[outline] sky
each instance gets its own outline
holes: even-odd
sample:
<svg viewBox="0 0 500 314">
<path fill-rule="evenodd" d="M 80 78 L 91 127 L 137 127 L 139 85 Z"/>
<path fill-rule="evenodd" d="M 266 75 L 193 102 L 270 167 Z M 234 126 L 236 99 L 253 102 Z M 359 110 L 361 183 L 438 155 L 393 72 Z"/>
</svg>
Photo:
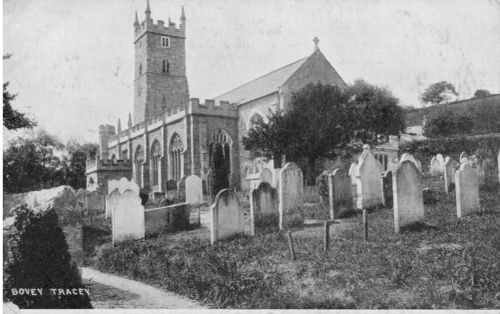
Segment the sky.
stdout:
<svg viewBox="0 0 500 314">
<path fill-rule="evenodd" d="M 373 84 L 389 88 L 404 106 L 421 106 L 418 96 L 432 83 L 445 80 L 456 86 L 460 99 L 470 98 L 476 89 L 487 89 L 493 93 L 500 93 L 500 0 L 386 0 L 311 0 L 307 1 L 297 0 L 151 0 L 152 19 L 179 22 L 181 6 L 185 7 L 187 22 L 186 56 L 190 96 L 202 99 L 213 98 L 246 82 L 311 54 L 314 48 L 313 39 L 316 35 L 320 39 L 319 48 L 347 83 L 361 78 Z M 134 12 L 138 10 L 140 21 L 144 18 L 145 0 L 3 0 L 3 52 L 13 54 L 3 65 L 3 81 L 10 81 L 9 90 L 18 94 L 13 107 L 36 119 L 39 125 L 64 140 L 97 141 L 98 124 L 116 124 L 119 118 L 124 126 L 133 106 L 133 77 L 134 61 L 133 30 Z"/>
</svg>

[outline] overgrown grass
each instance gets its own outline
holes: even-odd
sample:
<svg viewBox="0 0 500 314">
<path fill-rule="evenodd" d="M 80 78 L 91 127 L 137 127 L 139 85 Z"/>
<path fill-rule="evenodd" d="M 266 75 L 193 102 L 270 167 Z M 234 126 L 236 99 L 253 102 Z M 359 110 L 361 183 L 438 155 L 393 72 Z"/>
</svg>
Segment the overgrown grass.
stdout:
<svg viewBox="0 0 500 314">
<path fill-rule="evenodd" d="M 275 232 L 250 237 L 238 237 L 209 246 L 208 241 L 193 240 L 168 243 L 168 235 L 154 239 L 122 243 L 114 247 L 105 246 L 100 250 L 95 266 L 104 271 L 116 273 L 174 291 L 220 308 L 467 308 L 500 308 L 500 301 L 494 297 L 500 290 L 500 187 L 481 192 L 481 213 L 461 219 L 456 218 L 454 194 L 440 197 L 435 204 L 426 206 L 426 223 L 405 228 L 399 235 L 394 233 L 392 209 L 380 209 L 369 213 L 369 242 L 362 241 L 363 230 L 360 215 L 345 220 L 355 223 L 353 227 L 338 234 L 331 239 L 329 252 L 324 253 L 322 238 L 295 238 L 294 242 L 297 261 L 290 260 L 286 239 L 281 233 Z"/>
</svg>

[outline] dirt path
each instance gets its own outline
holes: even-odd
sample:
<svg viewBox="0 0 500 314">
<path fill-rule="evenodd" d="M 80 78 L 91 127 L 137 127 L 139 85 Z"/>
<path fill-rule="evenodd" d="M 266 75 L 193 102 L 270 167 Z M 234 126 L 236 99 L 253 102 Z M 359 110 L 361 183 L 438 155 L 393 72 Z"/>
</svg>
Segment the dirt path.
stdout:
<svg viewBox="0 0 500 314">
<path fill-rule="evenodd" d="M 109 274 L 103 273 L 89 268 L 81 268 L 83 278 L 87 279 L 109 286 L 117 288 L 139 296 L 138 298 L 132 298 L 123 303 L 123 308 L 164 309 L 186 309 L 205 308 L 204 306 L 197 302 L 171 292 L 165 291 L 149 285 L 140 282 Z"/>
</svg>

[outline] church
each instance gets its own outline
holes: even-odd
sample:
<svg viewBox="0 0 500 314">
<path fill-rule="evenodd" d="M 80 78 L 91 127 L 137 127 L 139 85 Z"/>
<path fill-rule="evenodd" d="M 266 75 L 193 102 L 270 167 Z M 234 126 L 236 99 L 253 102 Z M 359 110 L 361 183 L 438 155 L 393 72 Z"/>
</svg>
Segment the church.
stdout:
<svg viewBox="0 0 500 314">
<path fill-rule="evenodd" d="M 264 167 L 273 168 L 271 161 L 253 160 L 243 146 L 242 139 L 257 120 L 265 120 L 269 110 L 287 110 L 293 93 L 311 83 L 329 84 L 345 88 L 346 84 L 318 47 L 319 40 L 314 38 L 314 48 L 312 54 L 268 73 L 214 98 L 201 101 L 197 98 L 190 98 L 186 70 L 186 59 L 185 48 L 187 20 L 183 7 L 179 24 L 152 19 L 150 4 L 148 0 L 143 21 L 139 21 L 137 13 L 133 25 L 134 32 L 135 64 L 133 113 L 129 115 L 127 124 L 123 128 L 119 120 L 116 126 L 106 124 L 99 126 L 99 150 L 95 160 L 88 159 L 86 167 L 87 187 L 89 191 L 100 190 L 107 193 L 107 181 L 124 177 L 134 180 L 146 194 L 166 193 L 166 182 L 170 180 L 179 181 L 184 176 L 194 174 L 206 181 L 207 175 L 214 166 L 214 150 L 216 146 L 222 147 L 223 163 L 227 169 L 230 186 L 238 190 L 248 191 L 255 176 Z"/>
</svg>

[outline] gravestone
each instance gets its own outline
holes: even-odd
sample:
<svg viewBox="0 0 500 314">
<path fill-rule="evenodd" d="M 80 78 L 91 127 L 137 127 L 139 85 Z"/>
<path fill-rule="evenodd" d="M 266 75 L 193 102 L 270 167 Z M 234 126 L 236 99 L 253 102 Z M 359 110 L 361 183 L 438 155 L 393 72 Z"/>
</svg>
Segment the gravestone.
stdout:
<svg viewBox="0 0 500 314">
<path fill-rule="evenodd" d="M 317 188 L 317 192 L 319 196 L 320 203 L 324 208 L 328 208 L 329 204 L 329 194 L 328 177 L 331 173 L 331 171 L 325 170 L 315 179 L 316 186 Z"/>
<path fill-rule="evenodd" d="M 413 162 L 406 160 L 399 163 L 395 170 L 393 172 L 393 203 L 395 232 L 398 233 L 401 227 L 415 223 L 424 221 L 424 209 L 421 174 Z"/>
<path fill-rule="evenodd" d="M 357 209 L 367 209 L 376 207 L 379 205 L 383 205 L 383 192 L 380 167 L 379 163 L 372 154 L 370 149 L 366 148 L 361 155 L 356 169 L 357 177 L 356 188 L 357 186 Z"/>
<path fill-rule="evenodd" d="M 139 195 L 140 187 L 132 180 L 129 181 L 126 177 L 123 177 L 119 179 L 108 180 L 108 189 L 109 193 L 106 197 L 105 205 L 106 207 L 105 214 L 105 218 L 112 218 L 113 209 L 116 205 L 116 199 L 108 197 L 114 192 L 117 191 L 119 195 L 123 194 L 125 190 L 131 190 L 135 192 Z"/>
<path fill-rule="evenodd" d="M 191 175 L 186 178 L 185 182 L 186 198 L 186 203 L 190 204 L 191 205 L 198 205 L 203 203 L 203 186 L 202 179 L 199 177 L 195 175 Z"/>
<path fill-rule="evenodd" d="M 279 221 L 278 196 L 278 191 L 274 188 L 267 182 L 263 182 L 259 184 L 258 188 L 251 191 L 250 194 L 250 214 L 253 218 L 254 222 L 261 221 L 267 221 L 267 223 L 274 221 Z M 254 223 L 252 234 L 256 234 L 256 227 Z M 280 227 L 277 224 L 276 227 Z"/>
<path fill-rule="evenodd" d="M 460 218 L 472 214 L 480 209 L 479 192 L 479 186 L 476 174 L 471 165 L 467 162 L 461 164 L 459 170 L 456 171 L 455 176 L 456 199 L 457 209 L 457 217 Z"/>
<path fill-rule="evenodd" d="M 329 173 L 327 173 L 328 185 L 329 207 L 330 219 L 335 219 L 340 217 L 346 212 L 352 209 L 352 196 L 351 177 L 343 170 L 338 168 Z"/>
<path fill-rule="evenodd" d="M 108 202 L 111 206 L 112 230 L 112 244 L 127 239 L 140 239 L 145 237 L 144 207 L 141 204 L 141 199 L 139 195 L 139 186 L 133 182 L 123 178 L 118 182 L 111 182 L 116 180 L 110 180 L 108 184 L 113 188 L 114 188 L 107 198 Z"/>
<path fill-rule="evenodd" d="M 350 167 L 348 171 L 348 175 L 350 176 L 351 182 L 351 187 L 352 203 L 355 204 L 356 204 L 357 200 L 357 190 L 356 186 L 357 176 L 356 169 L 357 171 L 357 163 L 353 163 L 355 162 L 351 163 Z"/>
<path fill-rule="evenodd" d="M 444 166 L 444 164 L 445 160 L 442 154 L 437 154 L 436 157 L 440 163 L 442 169 Z"/>
<path fill-rule="evenodd" d="M 422 169 L 421 162 L 414 157 L 414 156 L 409 153 L 405 153 L 401 156 L 400 161 L 401 162 L 407 160 L 413 161 L 419 171 L 422 172 Z"/>
<path fill-rule="evenodd" d="M 459 157 L 460 164 L 461 162 L 462 164 L 462 159 L 465 158 L 469 159 L 469 157 L 467 153 L 466 152 L 462 152 Z"/>
<path fill-rule="evenodd" d="M 259 179 L 260 183 L 265 182 L 269 183 L 271 186 L 273 183 L 273 175 L 271 171 L 267 168 L 263 168 L 260 173 L 259 175 Z"/>
<path fill-rule="evenodd" d="M 445 160 L 441 161 L 442 157 L 440 154 L 438 156 L 434 156 L 431 160 L 430 167 L 430 172 L 432 176 L 439 176 L 444 174 L 444 161 Z M 440 156 L 441 156 L 441 158 L 437 157 Z"/>
<path fill-rule="evenodd" d="M 393 198 L 392 171 L 388 170 L 382 174 L 382 180 L 385 206 L 388 207 L 392 207 L 393 205 Z"/>
<path fill-rule="evenodd" d="M 454 182 L 455 174 L 455 167 L 456 167 L 455 163 L 451 158 L 447 156 L 445 160 L 444 167 L 444 179 L 445 191 L 447 194 L 451 192 L 454 186 L 455 180 Z"/>
<path fill-rule="evenodd" d="M 212 203 L 214 201 L 213 198 L 213 193 L 212 193 L 214 177 L 215 175 L 213 169 L 209 169 L 206 176 L 206 181 L 207 193 L 209 201 L 209 203 Z"/>
<path fill-rule="evenodd" d="M 166 182 L 166 196 L 167 200 L 172 201 L 177 197 L 177 182 L 174 180 L 171 179 Z"/>
<path fill-rule="evenodd" d="M 237 194 L 233 191 L 229 189 L 223 189 L 216 195 L 214 203 L 210 208 L 211 222 L 211 244 L 213 244 L 217 241 L 230 237 L 237 234 L 242 234 L 246 233 L 245 220 L 247 219 L 244 214 L 244 211 L 240 208 Z"/>
<path fill-rule="evenodd" d="M 177 196 L 177 200 L 181 202 L 185 202 L 186 200 L 186 180 L 187 176 L 183 176 L 179 181 L 177 186 L 178 186 Z"/>
<path fill-rule="evenodd" d="M 301 170 L 294 162 L 289 162 L 280 170 L 279 175 L 280 180 L 279 189 L 279 202 L 280 224 L 280 230 L 285 229 L 295 219 L 301 219 L 300 214 L 300 208 L 302 205 L 303 183 L 303 175 Z"/>
<path fill-rule="evenodd" d="M 486 172 L 483 160 L 476 157 L 476 158 L 473 159 L 474 161 L 472 165 L 472 167 L 476 174 L 478 181 L 478 183 L 480 187 L 484 185 L 486 178 Z"/>
</svg>

